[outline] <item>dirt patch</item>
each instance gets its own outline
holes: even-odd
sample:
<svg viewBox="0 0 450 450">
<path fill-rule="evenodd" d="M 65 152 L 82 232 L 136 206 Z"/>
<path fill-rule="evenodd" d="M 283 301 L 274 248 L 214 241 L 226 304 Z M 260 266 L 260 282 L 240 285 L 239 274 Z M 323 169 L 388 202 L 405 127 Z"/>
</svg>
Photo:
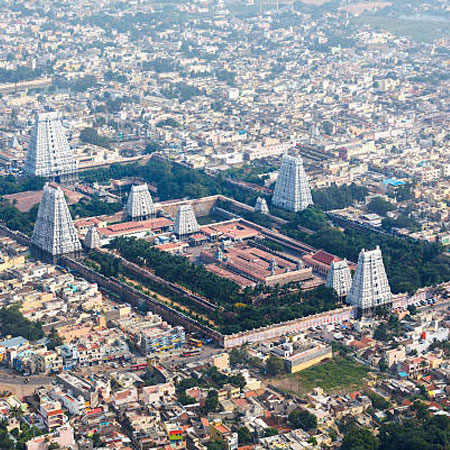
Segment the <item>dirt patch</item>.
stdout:
<svg viewBox="0 0 450 450">
<path fill-rule="evenodd" d="M 21 400 L 28 396 L 32 395 L 37 387 L 44 386 L 51 386 L 51 383 L 45 384 L 47 383 L 40 383 L 36 384 L 32 383 L 27 384 L 23 383 L 19 384 L 11 384 L 3 382 L 0 382 L 0 392 L 4 392 L 6 391 L 11 393 Z"/>
<path fill-rule="evenodd" d="M 4 195 L 3 197 L 6 199 L 21 212 L 26 212 L 32 208 L 36 204 L 40 202 L 43 192 L 44 191 L 25 191 L 19 193 Z M 63 191 L 67 198 L 67 202 L 69 205 L 74 204 L 79 202 L 81 198 L 86 196 L 82 194 L 64 187 L 61 187 Z"/>
</svg>

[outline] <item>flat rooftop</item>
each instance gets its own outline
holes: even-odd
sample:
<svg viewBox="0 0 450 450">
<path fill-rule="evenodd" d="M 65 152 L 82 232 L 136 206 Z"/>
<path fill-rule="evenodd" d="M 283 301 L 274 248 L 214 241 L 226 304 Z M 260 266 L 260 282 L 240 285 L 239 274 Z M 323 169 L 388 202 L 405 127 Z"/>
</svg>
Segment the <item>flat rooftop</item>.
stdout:
<svg viewBox="0 0 450 450">
<path fill-rule="evenodd" d="M 173 224 L 173 220 L 163 217 L 157 218 L 140 221 L 132 221 L 109 225 L 98 229 L 99 234 L 107 237 L 111 237 L 121 235 L 136 233 L 142 231 L 151 231 L 169 227 Z"/>
</svg>

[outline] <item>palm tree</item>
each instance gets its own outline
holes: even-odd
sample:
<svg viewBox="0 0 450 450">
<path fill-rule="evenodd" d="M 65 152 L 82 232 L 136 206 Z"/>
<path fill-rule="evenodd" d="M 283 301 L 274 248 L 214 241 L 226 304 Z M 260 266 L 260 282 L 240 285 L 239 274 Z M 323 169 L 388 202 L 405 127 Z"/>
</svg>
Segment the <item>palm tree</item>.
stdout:
<svg viewBox="0 0 450 450">
<path fill-rule="evenodd" d="M 10 417 L 18 421 L 19 425 L 18 426 L 19 432 L 20 430 L 20 426 L 24 413 L 23 415 L 23 411 L 20 407 L 14 406 L 13 406 L 10 411 Z"/>
</svg>

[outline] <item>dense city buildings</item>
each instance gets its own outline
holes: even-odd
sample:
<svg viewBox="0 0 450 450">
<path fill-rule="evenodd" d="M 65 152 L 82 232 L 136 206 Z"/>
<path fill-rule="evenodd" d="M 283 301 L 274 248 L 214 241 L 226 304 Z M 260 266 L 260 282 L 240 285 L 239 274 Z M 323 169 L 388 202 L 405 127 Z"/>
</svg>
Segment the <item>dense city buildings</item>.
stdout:
<svg viewBox="0 0 450 450">
<path fill-rule="evenodd" d="M 450 10 L 447 0 L 378 2 L 305 0 L 285 2 L 215 0 L 184 2 L 62 0 L 57 2 L 0 0 L 0 450 L 324 450 L 444 449 L 450 447 L 450 318 L 450 231 L 449 96 Z"/>
</svg>

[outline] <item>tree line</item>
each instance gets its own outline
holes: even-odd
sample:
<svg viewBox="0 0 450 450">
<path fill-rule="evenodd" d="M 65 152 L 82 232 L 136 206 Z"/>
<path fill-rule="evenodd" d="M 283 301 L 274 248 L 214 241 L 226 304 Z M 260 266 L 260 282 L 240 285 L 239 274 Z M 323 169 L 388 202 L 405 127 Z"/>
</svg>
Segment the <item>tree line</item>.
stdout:
<svg viewBox="0 0 450 450">
<path fill-rule="evenodd" d="M 142 264 L 152 269 L 156 275 L 169 281 L 177 283 L 196 293 L 204 296 L 210 300 L 220 305 L 225 305 L 236 301 L 240 299 L 239 286 L 234 282 L 218 276 L 210 271 L 206 270 L 203 266 L 191 263 L 186 257 L 163 252 L 156 249 L 148 242 L 140 239 L 120 237 L 115 239 L 111 244 L 112 248 L 117 249 L 124 258 L 135 263 Z"/>
<path fill-rule="evenodd" d="M 352 205 L 356 202 L 360 202 L 364 201 L 368 194 L 368 188 L 352 183 L 353 184 L 337 186 L 336 183 L 327 188 L 315 190 L 312 191 L 313 203 L 325 211 L 336 209 L 341 209 Z"/>
<path fill-rule="evenodd" d="M 0 196 L 7 195 L 32 190 L 42 190 L 46 181 L 44 177 L 27 177 L 19 179 L 15 177 L 11 174 L 0 177 Z"/>
<path fill-rule="evenodd" d="M 220 307 L 214 311 L 201 308 L 185 297 L 177 296 L 172 292 L 161 292 L 161 286 L 154 286 L 152 282 L 146 279 L 139 279 L 140 282 L 168 297 L 213 320 L 214 324 L 226 335 L 261 327 L 334 309 L 341 305 L 333 290 L 324 286 L 305 292 L 300 291 L 301 283 L 289 283 L 283 286 L 259 286 L 242 290 L 234 282 L 211 273 L 202 266 L 191 263 L 186 257 L 159 251 L 146 241 L 139 239 L 122 237 L 114 240 L 109 246 L 119 251 L 124 258 L 137 264 L 146 266 L 163 279 L 179 284 L 191 291 L 208 299 Z M 108 254 L 93 253 L 90 258 L 100 265 L 100 271 L 107 276 L 119 277 L 123 274 L 135 280 L 137 275 L 128 273 L 117 258 Z"/>
<path fill-rule="evenodd" d="M 415 416 L 413 419 L 407 419 L 401 424 L 389 421 L 380 427 L 378 435 L 374 436 L 368 428 L 358 427 L 353 420 L 349 425 L 344 427 L 344 431 L 345 435 L 340 450 L 443 450 L 450 447 L 450 418 L 443 415 L 430 416 L 428 409 L 422 402 L 416 401 L 410 409 Z"/>
<path fill-rule="evenodd" d="M 0 316 L 1 332 L 3 336 L 11 335 L 14 336 L 21 336 L 31 341 L 41 339 L 44 335 L 41 324 L 37 322 L 33 322 L 23 316 L 21 313 L 18 305 L 14 305 L 10 306 L 5 306 L 0 309 Z"/>
<path fill-rule="evenodd" d="M 342 231 L 338 228 L 330 225 L 324 213 L 313 207 L 296 214 L 296 218 L 283 227 L 283 232 L 293 238 L 307 243 L 311 245 L 352 261 L 357 262 L 360 249 L 374 249 L 378 244 L 382 250 L 385 267 L 393 293 L 406 292 L 414 292 L 419 288 L 436 284 L 450 280 L 450 261 L 444 254 L 444 249 L 441 244 L 419 240 L 405 239 L 390 235 L 386 235 L 369 231 L 360 231 L 352 229 L 346 229 Z M 312 234 L 304 233 L 297 228 L 299 224 L 316 231 Z"/>
</svg>

